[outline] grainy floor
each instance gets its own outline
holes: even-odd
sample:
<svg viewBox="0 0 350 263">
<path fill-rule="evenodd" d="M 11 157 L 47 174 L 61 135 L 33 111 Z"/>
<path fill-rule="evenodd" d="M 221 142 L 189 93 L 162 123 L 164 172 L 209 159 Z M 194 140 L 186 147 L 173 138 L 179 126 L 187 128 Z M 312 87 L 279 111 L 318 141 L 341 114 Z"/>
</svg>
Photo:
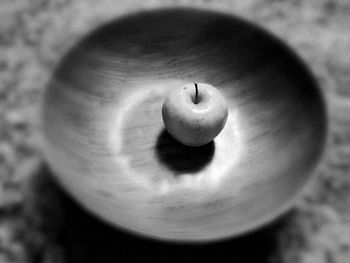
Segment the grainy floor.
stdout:
<svg viewBox="0 0 350 263">
<path fill-rule="evenodd" d="M 104 0 L 0 0 L 0 262 L 6 263 L 11 262 L 27 263 L 32 262 L 58 263 L 75 262 L 112 262 L 124 256 L 142 261 L 150 258 L 154 263 L 159 250 L 163 251 L 161 261 L 183 261 L 205 255 L 216 257 L 225 254 L 238 262 L 333 263 L 350 263 L 350 257 L 350 0 L 248 0 L 244 1 L 224 0 L 146 0 L 142 1 Z M 62 193 L 47 175 L 50 173 L 43 163 L 40 151 L 40 143 L 38 111 L 43 90 L 59 57 L 85 33 L 104 22 L 118 15 L 141 9 L 171 5 L 182 5 L 216 9 L 235 14 L 258 23 L 289 43 L 310 66 L 325 93 L 329 107 L 330 125 L 330 143 L 325 159 L 320 168 L 317 179 L 309 187 L 294 209 L 282 218 L 266 228 L 241 238 L 203 249 L 146 242 L 129 237 L 123 233 L 115 232 L 84 212 Z"/>
</svg>

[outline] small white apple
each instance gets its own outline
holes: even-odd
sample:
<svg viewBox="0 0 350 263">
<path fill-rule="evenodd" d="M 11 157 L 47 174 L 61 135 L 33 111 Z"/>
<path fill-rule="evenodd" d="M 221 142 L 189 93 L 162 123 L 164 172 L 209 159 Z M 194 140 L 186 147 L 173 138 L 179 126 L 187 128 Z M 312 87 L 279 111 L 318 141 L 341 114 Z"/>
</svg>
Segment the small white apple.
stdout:
<svg viewBox="0 0 350 263">
<path fill-rule="evenodd" d="M 209 84 L 201 83 L 188 83 L 173 90 L 169 93 L 164 102 L 162 108 L 162 117 L 166 130 L 178 141 L 188 146 L 199 146 L 207 144 L 215 138 L 222 130 L 226 123 L 228 115 L 228 108 L 225 100 L 218 90 Z"/>
</svg>

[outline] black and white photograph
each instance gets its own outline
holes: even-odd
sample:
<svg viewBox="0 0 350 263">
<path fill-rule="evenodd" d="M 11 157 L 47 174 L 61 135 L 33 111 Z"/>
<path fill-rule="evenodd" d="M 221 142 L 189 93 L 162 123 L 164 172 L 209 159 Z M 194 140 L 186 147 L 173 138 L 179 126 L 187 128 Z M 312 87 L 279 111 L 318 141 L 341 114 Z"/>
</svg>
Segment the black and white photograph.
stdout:
<svg viewBox="0 0 350 263">
<path fill-rule="evenodd" d="M 0 263 L 183 263 L 187 262 L 280 263 L 350 263 L 350 0 L 0 0 Z"/>
</svg>

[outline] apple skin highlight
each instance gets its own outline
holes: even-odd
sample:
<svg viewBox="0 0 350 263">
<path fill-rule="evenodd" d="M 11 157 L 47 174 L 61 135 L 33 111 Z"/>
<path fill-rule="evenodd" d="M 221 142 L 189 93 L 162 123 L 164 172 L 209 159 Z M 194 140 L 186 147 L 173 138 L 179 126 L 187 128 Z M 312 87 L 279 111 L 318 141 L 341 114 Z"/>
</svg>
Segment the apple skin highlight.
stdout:
<svg viewBox="0 0 350 263">
<path fill-rule="evenodd" d="M 175 139 L 185 145 L 195 147 L 204 145 L 212 141 L 221 131 L 224 127 L 226 123 L 228 115 L 228 108 L 225 99 L 216 88 L 208 84 L 202 83 L 189 83 L 172 90 L 166 97 L 162 107 L 162 116 L 165 128 Z"/>
</svg>

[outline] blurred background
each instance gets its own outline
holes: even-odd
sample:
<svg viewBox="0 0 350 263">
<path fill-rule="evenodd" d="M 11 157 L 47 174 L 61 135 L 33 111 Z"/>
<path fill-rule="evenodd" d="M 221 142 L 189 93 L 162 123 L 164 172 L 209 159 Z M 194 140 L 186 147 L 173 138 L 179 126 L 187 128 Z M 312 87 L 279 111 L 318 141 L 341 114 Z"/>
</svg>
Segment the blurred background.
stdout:
<svg viewBox="0 0 350 263">
<path fill-rule="evenodd" d="M 350 263 L 350 1 L 345 0 L 144 0 L 0 0 L 0 262 L 29 263 L 33 262 L 52 263 L 81 262 L 179 262 L 194 261 L 211 258 L 219 262 L 229 259 L 236 262 L 311 263 Z M 222 11 L 234 14 L 256 23 L 272 32 L 291 46 L 310 67 L 326 97 L 330 126 L 330 137 L 329 146 L 316 178 L 308 187 L 293 209 L 270 225 L 250 234 L 218 243 L 201 246 L 161 243 L 136 237 L 109 227 L 85 212 L 56 185 L 42 158 L 39 122 L 39 111 L 43 92 L 55 67 L 64 53 L 78 41 L 83 35 L 107 21 L 126 13 L 166 6 L 189 6 Z"/>
</svg>

